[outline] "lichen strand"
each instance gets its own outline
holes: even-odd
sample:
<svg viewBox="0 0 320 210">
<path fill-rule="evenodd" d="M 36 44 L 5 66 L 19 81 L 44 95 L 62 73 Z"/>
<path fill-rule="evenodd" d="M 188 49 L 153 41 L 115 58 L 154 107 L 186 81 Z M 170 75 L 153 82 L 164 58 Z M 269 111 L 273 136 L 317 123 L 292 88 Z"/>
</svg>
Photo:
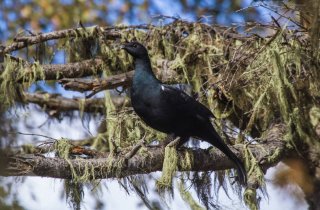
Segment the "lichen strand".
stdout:
<svg viewBox="0 0 320 210">
<path fill-rule="evenodd" d="M 182 156 L 180 156 L 179 166 L 181 169 L 182 170 L 186 171 L 190 171 L 192 168 L 194 160 L 193 154 L 187 150 L 185 150 Z"/>
<path fill-rule="evenodd" d="M 95 56 L 100 53 L 99 48 L 99 41 L 98 35 L 100 31 L 99 27 L 95 26 L 90 27 L 73 29 L 73 33 L 74 37 L 67 37 L 64 44 L 64 48 L 67 52 L 68 57 L 68 62 L 76 62 L 81 61 L 85 59 L 89 59 Z"/>
<path fill-rule="evenodd" d="M 57 156 L 64 159 L 69 159 L 70 151 L 71 147 L 72 147 L 68 141 L 68 139 L 63 138 L 61 139 L 57 141 L 56 140 L 53 146 L 54 147 L 54 151 L 56 151 Z"/>
<path fill-rule="evenodd" d="M 5 68 L 3 73 L 2 73 L 0 77 L 1 82 L 0 93 L 2 99 L 3 97 L 3 105 L 8 106 L 15 103 L 15 101 L 19 95 L 19 90 L 20 86 L 16 81 L 16 72 L 23 68 L 22 63 L 14 61 L 7 55 L 4 59 L 4 64 Z"/>
<path fill-rule="evenodd" d="M 187 190 L 183 182 L 183 180 L 181 180 L 178 184 L 178 188 L 181 196 L 185 202 L 189 205 L 192 210 L 204 210 L 205 208 L 198 204 L 194 199 L 189 191 L 190 190 Z"/>
<path fill-rule="evenodd" d="M 251 209 L 249 210 L 257 210 L 261 209 L 259 207 L 259 199 L 258 201 L 257 196 L 256 189 L 248 188 L 247 188 L 244 193 L 244 201 L 246 205 Z"/>
<path fill-rule="evenodd" d="M 70 144 L 68 139 L 63 138 L 54 142 L 54 151 L 56 151 L 57 156 L 66 160 L 68 163 L 70 167 L 72 177 L 71 178 L 74 183 L 82 183 L 92 181 L 94 181 L 95 177 L 95 173 L 94 168 L 89 162 L 84 166 L 84 170 L 77 169 L 76 166 L 73 165 L 70 160 L 70 152 L 72 148 L 72 145 Z M 82 173 L 83 174 L 78 174 L 77 171 L 81 171 Z"/>
<path fill-rule="evenodd" d="M 264 174 L 261 168 L 260 168 L 258 160 L 256 159 L 248 147 L 245 146 L 244 150 L 245 152 L 244 156 L 245 158 L 245 163 L 247 171 L 248 181 L 249 185 L 246 189 L 243 196 L 244 198 L 245 204 L 252 210 L 260 209 L 259 208 L 259 201 L 257 198 L 257 188 L 259 188 L 264 195 L 266 191 L 266 187 L 264 179 Z M 279 153 L 277 151 L 276 153 L 268 157 L 275 158 L 273 155 L 275 155 Z M 255 186 L 255 188 L 250 187 L 251 186 Z"/>
<path fill-rule="evenodd" d="M 68 203 L 69 202 L 73 208 L 73 209 L 80 210 L 81 208 L 81 203 L 83 199 L 84 196 L 83 185 L 82 183 L 74 182 L 73 180 L 69 180 L 67 178 L 64 182 L 64 187 L 66 195 L 66 199 Z"/>
<path fill-rule="evenodd" d="M 161 193 L 168 192 L 172 194 L 170 195 L 173 195 L 172 180 L 174 176 L 177 169 L 178 163 L 178 157 L 176 149 L 174 146 L 167 146 L 165 149 L 164 161 L 163 163 L 162 174 L 160 178 L 157 182 L 157 187 L 159 192 Z"/>
<path fill-rule="evenodd" d="M 45 77 L 43 69 L 39 62 L 35 62 L 32 64 L 26 64 L 21 60 L 12 60 L 9 55 L 5 55 L 4 64 L 5 68 L 0 77 L 1 84 L 0 88 L 0 92 L 1 98 L 5 98 L 4 103 L 6 105 L 11 105 L 18 101 L 22 99 L 21 92 L 21 88 L 27 88 L 37 80 L 40 79 L 44 79 Z"/>
</svg>

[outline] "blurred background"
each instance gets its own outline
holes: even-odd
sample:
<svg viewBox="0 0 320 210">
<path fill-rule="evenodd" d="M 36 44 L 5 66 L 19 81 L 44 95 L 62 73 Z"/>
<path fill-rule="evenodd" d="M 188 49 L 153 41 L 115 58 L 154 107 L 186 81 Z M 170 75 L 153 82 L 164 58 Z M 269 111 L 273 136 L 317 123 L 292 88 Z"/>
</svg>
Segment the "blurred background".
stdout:
<svg viewBox="0 0 320 210">
<path fill-rule="evenodd" d="M 248 22 L 254 22 L 267 23 L 271 20 L 271 16 L 277 17 L 280 13 L 285 11 L 281 3 L 291 4 L 302 12 L 307 13 L 306 5 L 298 1 L 271 1 L 233 0 L 180 0 L 176 1 L 164 0 L 147 1 L 143 0 L 92 0 L 88 1 L 80 0 L 22 0 L 18 1 L 2 0 L 0 4 L 0 44 L 7 45 L 19 34 L 47 32 L 61 29 L 74 28 L 78 27 L 80 21 L 85 26 L 99 25 L 103 26 L 147 24 L 151 23 L 159 25 L 164 24 L 167 20 L 166 16 L 191 21 L 199 21 L 209 24 L 233 25 Z M 7 112 L 1 111 L 1 137 L 0 147 L 10 146 L 17 147 L 23 144 L 40 142 L 46 139 L 27 136 L 14 136 L 9 133 L 16 131 L 28 133 L 32 132 L 56 138 L 62 138 L 81 139 L 96 134 L 102 115 L 83 121 L 76 113 L 69 119 L 51 119 L 36 106 L 30 105 L 26 107 L 19 107 Z M 0 177 L 0 210 L 9 209 L 74 209 L 65 193 L 63 180 L 34 177 Z M 82 209 L 146 209 L 138 196 L 126 192 L 116 180 L 101 180 L 98 187 L 93 185 L 84 186 Z M 278 185 L 267 182 L 268 196 L 261 196 L 261 209 L 308 209 L 303 197 L 303 195 L 296 186 L 282 188 L 281 179 L 285 174 L 276 173 L 277 169 L 288 170 L 285 165 L 279 164 L 276 168 L 270 169 L 266 176 L 267 180 L 279 177 Z M 79 93 L 64 90 L 61 86 L 55 83 L 38 82 L 30 88 L 30 91 L 43 90 L 54 93 L 59 93 L 66 97 L 72 97 Z M 221 190 L 219 197 L 222 209 L 245 209 L 244 205 L 229 191 L 230 198 Z M 175 193 L 175 198 L 167 205 L 168 209 L 187 209 L 179 193 Z M 64 53 L 58 50 L 50 60 L 50 63 L 64 63 Z M 163 201 L 154 195 L 154 203 Z M 294 17 L 294 13 L 286 13 L 286 15 Z M 154 192 L 149 192 L 152 201 Z M 160 177 L 156 172 L 153 177 Z"/>
</svg>

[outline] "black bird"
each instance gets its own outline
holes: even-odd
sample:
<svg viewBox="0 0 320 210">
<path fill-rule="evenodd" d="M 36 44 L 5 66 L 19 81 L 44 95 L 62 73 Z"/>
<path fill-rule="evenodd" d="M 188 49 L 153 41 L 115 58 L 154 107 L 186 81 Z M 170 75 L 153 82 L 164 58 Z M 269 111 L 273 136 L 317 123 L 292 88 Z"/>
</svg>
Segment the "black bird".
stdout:
<svg viewBox="0 0 320 210">
<path fill-rule="evenodd" d="M 180 137 L 179 147 L 180 146 L 188 141 L 189 137 L 197 137 L 215 146 L 234 162 L 237 168 L 239 180 L 241 184 L 246 185 L 247 178 L 243 163 L 227 146 L 215 130 L 211 123 L 210 118 L 214 117 L 211 111 L 202 104 L 182 91 L 173 87 L 164 84 L 156 78 L 152 70 L 150 61 L 147 50 L 143 45 L 137 42 L 130 42 L 122 45 L 121 48 L 126 50 L 134 58 L 135 64 L 135 72 L 133 78 L 133 82 L 131 90 L 131 102 L 135 111 L 146 124 L 159 131 L 176 136 Z"/>
</svg>

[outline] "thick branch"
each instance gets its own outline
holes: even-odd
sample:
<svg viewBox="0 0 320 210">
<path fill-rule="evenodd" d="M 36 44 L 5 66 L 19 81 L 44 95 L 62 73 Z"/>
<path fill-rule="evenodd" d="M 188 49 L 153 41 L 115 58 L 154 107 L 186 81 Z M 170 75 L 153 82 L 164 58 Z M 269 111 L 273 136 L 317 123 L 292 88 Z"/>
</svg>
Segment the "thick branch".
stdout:
<svg viewBox="0 0 320 210">
<path fill-rule="evenodd" d="M 55 80 L 65 78 L 76 78 L 89 76 L 96 75 L 102 72 L 103 68 L 103 60 L 99 58 L 96 58 L 92 59 L 84 60 L 80 62 L 69 63 L 65 64 L 45 64 L 40 66 L 43 70 L 44 77 L 43 79 L 41 75 L 36 75 L 38 76 L 34 79 L 37 80 L 43 80 L 41 79 L 50 80 Z M 28 72 L 32 72 L 31 68 L 33 64 L 19 58 L 16 58 L 12 56 L 10 56 L 12 60 L 23 63 L 24 67 L 23 71 Z M 0 65 L 0 74 L 2 74 L 4 70 L 5 69 L 3 65 Z M 22 82 L 22 80 L 21 80 L 17 82 Z"/>
<path fill-rule="evenodd" d="M 58 95 L 45 93 L 46 94 L 38 93 L 24 93 L 24 101 L 27 103 L 34 103 L 46 108 L 61 111 L 65 111 L 82 110 L 86 112 L 99 112 L 103 113 L 105 109 L 104 103 L 104 99 L 83 99 L 75 98 L 71 99 L 63 97 Z"/>
<path fill-rule="evenodd" d="M 43 65 L 42 67 L 44 71 L 45 79 L 48 80 L 54 80 L 64 78 L 73 78 L 89 76 L 103 72 L 102 71 L 102 66 L 103 62 L 102 59 L 96 58 L 94 59 L 86 60 L 79 62 L 64 64 L 51 64 Z M 40 79 L 42 78 L 38 78 L 36 79 Z"/>
<path fill-rule="evenodd" d="M 89 167 L 89 171 L 94 170 L 94 178 L 102 178 L 123 177 L 136 174 L 144 174 L 161 170 L 164 158 L 164 150 L 161 148 L 155 148 L 146 148 L 143 153 L 138 153 L 127 161 L 123 161 L 125 154 L 110 159 L 106 158 L 90 159 L 81 159 L 79 158 L 70 160 L 71 164 L 78 175 L 82 175 Z M 60 158 L 48 158 L 41 156 L 26 154 L 28 155 L 19 155 L 11 157 L 8 162 L 7 170 L 1 171 L 1 175 L 12 176 L 40 176 L 56 178 L 72 178 L 72 173 L 68 161 Z M 229 169 L 234 167 L 233 163 L 224 155 L 216 149 L 211 150 L 195 149 L 178 151 L 179 160 L 178 171 L 184 171 L 188 170 L 193 171 L 208 171 Z M 283 138 L 285 131 L 284 127 L 279 125 L 273 127 L 269 132 L 262 144 L 253 144 L 248 147 L 264 169 L 272 166 L 289 154 L 285 145 Z M 191 169 L 186 169 L 181 166 L 187 151 L 193 156 L 193 163 Z M 245 147 L 237 145 L 231 148 L 239 158 L 243 158 L 242 154 Z M 110 168 L 110 166 L 118 167 L 123 160 L 122 168 Z M 272 156 L 274 158 L 267 158 Z"/>
<path fill-rule="evenodd" d="M 71 79 L 65 78 L 60 80 L 60 83 L 64 85 L 62 86 L 66 89 L 69 89 L 79 91 L 79 92 L 90 91 L 98 92 L 102 90 L 111 89 L 113 89 L 120 86 L 126 87 L 131 85 L 132 78 L 134 73 L 134 71 L 129 71 L 129 72 L 111 76 L 105 79 L 90 80 L 78 79 Z"/>
<path fill-rule="evenodd" d="M 98 26 L 92 26 L 94 27 L 86 28 L 68 29 L 64 30 L 60 30 L 46 33 L 42 33 L 37 35 L 17 37 L 13 40 L 16 41 L 12 44 L 3 48 L 4 49 L 0 49 L 0 54 L 4 54 L 7 53 L 24 48 L 28 46 L 44 42 L 50 40 L 60 39 L 69 37 L 70 38 L 80 36 L 84 36 L 85 33 L 88 33 L 88 30 L 94 30 L 94 32 L 92 35 L 99 33 L 100 30 L 103 34 L 105 38 L 113 39 L 122 37 L 119 33 L 112 31 L 103 31 L 103 29 Z"/>
</svg>

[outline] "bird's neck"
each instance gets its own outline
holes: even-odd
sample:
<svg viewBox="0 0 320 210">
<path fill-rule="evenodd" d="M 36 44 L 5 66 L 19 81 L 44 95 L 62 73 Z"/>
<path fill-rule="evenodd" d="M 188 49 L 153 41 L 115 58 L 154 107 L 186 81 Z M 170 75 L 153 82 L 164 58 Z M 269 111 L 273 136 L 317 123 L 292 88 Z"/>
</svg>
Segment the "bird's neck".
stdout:
<svg viewBox="0 0 320 210">
<path fill-rule="evenodd" d="M 147 72 L 151 74 L 153 74 L 151 66 L 151 63 L 149 58 L 136 58 L 135 61 L 135 70 L 139 72 Z"/>
<path fill-rule="evenodd" d="M 141 82 L 141 80 L 147 81 L 155 83 L 155 82 L 158 83 L 159 81 L 154 74 L 152 70 L 151 63 L 149 58 L 142 58 L 144 59 L 139 58 L 137 59 L 135 59 L 135 71 L 134 80 Z"/>
</svg>

